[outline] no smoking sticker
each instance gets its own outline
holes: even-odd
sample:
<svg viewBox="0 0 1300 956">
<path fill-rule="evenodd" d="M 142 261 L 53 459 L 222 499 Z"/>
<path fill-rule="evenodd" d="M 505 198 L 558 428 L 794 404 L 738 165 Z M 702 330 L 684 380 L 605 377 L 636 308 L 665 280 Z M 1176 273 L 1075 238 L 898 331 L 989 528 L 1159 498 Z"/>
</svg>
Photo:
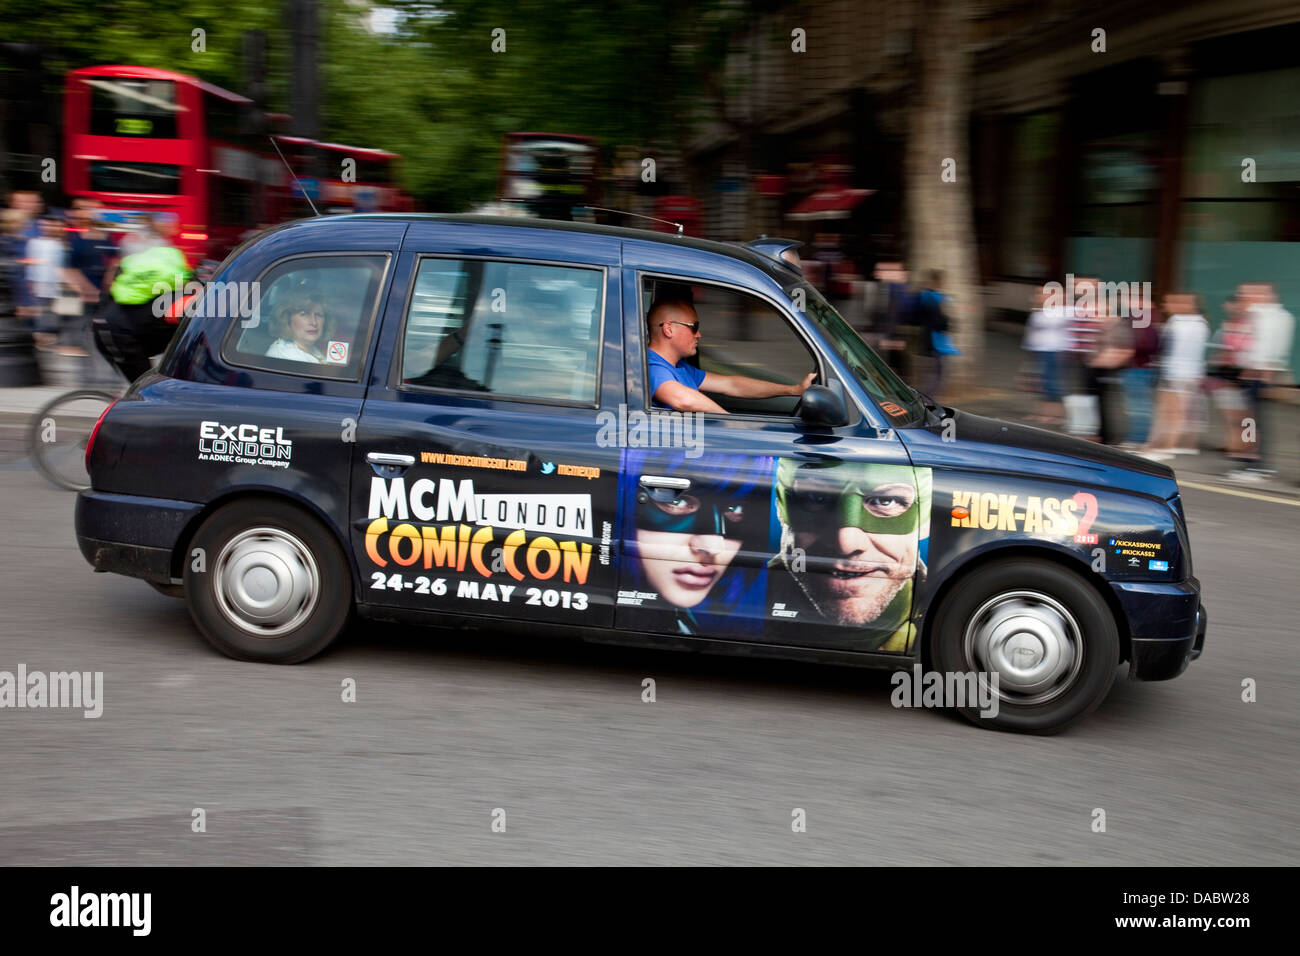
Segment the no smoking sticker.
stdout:
<svg viewBox="0 0 1300 956">
<path fill-rule="evenodd" d="M 346 364 L 348 360 L 349 348 L 348 343 L 341 341 L 330 341 L 327 346 L 326 355 L 326 360 L 329 363 L 340 364 Z"/>
</svg>

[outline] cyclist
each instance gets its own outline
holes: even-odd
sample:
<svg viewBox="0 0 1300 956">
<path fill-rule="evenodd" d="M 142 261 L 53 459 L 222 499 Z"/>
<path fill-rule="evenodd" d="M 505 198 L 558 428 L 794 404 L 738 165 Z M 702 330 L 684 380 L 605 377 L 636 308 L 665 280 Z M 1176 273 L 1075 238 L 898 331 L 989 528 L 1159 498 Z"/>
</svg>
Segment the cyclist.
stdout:
<svg viewBox="0 0 1300 956">
<path fill-rule="evenodd" d="M 145 233 L 128 244 L 123 242 L 123 254 L 110 287 L 110 300 L 102 311 L 94 317 L 95 341 L 99 350 L 131 382 L 151 368 L 150 357 L 165 350 L 175 330 L 180 311 L 157 302 L 161 297 L 179 293 L 192 273 L 183 252 L 169 242 L 175 227 L 169 216 L 155 214 Z"/>
</svg>

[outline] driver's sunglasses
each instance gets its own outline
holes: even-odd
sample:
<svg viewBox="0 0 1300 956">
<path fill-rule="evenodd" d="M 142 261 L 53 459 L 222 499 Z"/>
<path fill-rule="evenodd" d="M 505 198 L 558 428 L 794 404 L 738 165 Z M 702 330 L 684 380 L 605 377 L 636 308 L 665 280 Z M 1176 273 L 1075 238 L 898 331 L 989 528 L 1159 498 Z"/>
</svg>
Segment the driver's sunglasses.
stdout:
<svg viewBox="0 0 1300 956">
<path fill-rule="evenodd" d="M 664 324 L 674 324 L 681 325 L 690 329 L 693 334 L 698 334 L 701 324 L 698 320 L 692 323 L 684 322 L 676 320 L 670 320 Z"/>
</svg>

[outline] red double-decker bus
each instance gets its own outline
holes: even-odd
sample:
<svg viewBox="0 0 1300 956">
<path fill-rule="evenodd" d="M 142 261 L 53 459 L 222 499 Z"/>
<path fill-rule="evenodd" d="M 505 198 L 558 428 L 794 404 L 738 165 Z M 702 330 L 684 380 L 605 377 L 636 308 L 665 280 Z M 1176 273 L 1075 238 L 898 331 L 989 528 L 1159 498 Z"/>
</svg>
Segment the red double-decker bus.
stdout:
<svg viewBox="0 0 1300 956">
<path fill-rule="evenodd" d="M 65 88 L 65 191 L 70 196 L 95 198 L 105 206 L 105 218 L 125 224 L 147 212 L 171 215 L 178 227 L 178 244 L 192 261 L 222 258 L 252 226 L 270 221 L 268 196 L 281 179 L 269 142 L 259 146 L 259 117 L 251 100 L 188 75 L 160 69 L 125 65 L 85 67 L 68 72 Z"/>
<path fill-rule="evenodd" d="M 399 154 L 377 149 L 321 142 L 301 137 L 278 135 L 274 138 L 292 174 L 281 165 L 282 181 L 275 189 L 272 204 L 277 219 L 297 218 L 313 215 L 308 196 L 322 214 L 360 212 L 405 212 L 414 209 L 412 197 L 402 191 L 397 183 L 396 163 L 401 159 Z"/>
<path fill-rule="evenodd" d="M 290 122 L 288 116 L 260 113 L 251 100 L 188 75 L 146 67 L 119 65 L 81 68 L 68 72 L 65 89 L 65 191 L 71 197 L 92 197 L 103 203 L 106 219 L 126 224 L 145 213 L 168 213 L 178 225 L 178 244 L 192 261 L 222 258 L 256 227 L 315 214 L 305 197 L 309 196 L 321 212 L 410 211 L 414 202 L 395 183 L 396 153 L 281 135 L 275 136 L 283 161 L 263 130 Z"/>
<path fill-rule="evenodd" d="M 410 198 L 397 187 L 396 164 L 400 158 L 399 154 L 377 149 L 322 142 L 316 144 L 321 162 L 321 195 L 329 211 L 350 212 L 408 212 L 414 207 Z"/>
</svg>

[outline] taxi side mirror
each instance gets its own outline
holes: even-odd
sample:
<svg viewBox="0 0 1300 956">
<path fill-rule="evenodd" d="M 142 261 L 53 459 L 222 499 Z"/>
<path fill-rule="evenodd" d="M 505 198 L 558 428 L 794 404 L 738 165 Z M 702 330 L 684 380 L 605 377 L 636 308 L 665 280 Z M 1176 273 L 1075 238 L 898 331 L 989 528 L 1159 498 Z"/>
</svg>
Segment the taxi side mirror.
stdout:
<svg viewBox="0 0 1300 956">
<path fill-rule="evenodd" d="M 798 416 L 805 425 L 813 427 L 838 427 L 848 424 L 848 415 L 843 395 L 824 385 L 811 385 L 804 393 L 798 409 Z"/>
</svg>

